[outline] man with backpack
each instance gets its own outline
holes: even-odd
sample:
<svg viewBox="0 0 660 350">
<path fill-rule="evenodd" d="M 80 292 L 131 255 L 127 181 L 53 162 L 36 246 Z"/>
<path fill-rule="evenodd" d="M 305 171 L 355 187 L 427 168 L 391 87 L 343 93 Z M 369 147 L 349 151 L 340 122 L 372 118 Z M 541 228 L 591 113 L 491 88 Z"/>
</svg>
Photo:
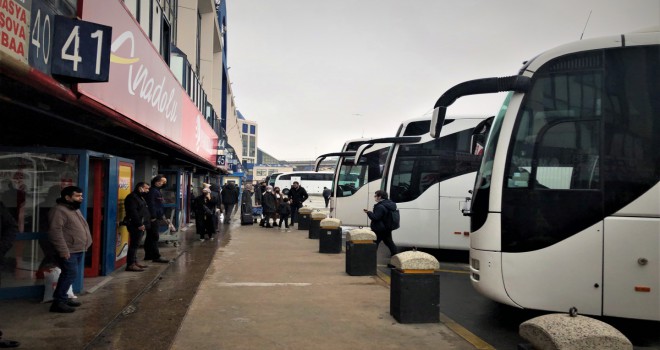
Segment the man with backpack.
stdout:
<svg viewBox="0 0 660 350">
<path fill-rule="evenodd" d="M 363 210 L 371 221 L 370 229 L 376 234 L 377 238 L 376 243 L 377 247 L 382 240 L 390 251 L 392 257 L 399 252 L 392 238 L 392 231 L 399 228 L 399 215 L 396 204 L 392 201 L 388 199 L 388 195 L 386 191 L 379 190 L 375 192 L 375 198 L 376 204 L 374 205 L 373 212 L 366 209 Z"/>
</svg>

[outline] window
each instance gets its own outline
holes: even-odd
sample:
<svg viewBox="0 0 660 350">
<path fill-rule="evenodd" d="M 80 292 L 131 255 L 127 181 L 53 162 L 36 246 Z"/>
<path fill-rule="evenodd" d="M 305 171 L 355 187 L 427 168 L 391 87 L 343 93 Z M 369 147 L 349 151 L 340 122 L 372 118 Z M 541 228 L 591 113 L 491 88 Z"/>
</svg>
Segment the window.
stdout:
<svg viewBox="0 0 660 350">
<path fill-rule="evenodd" d="M 249 136 L 249 156 L 251 157 L 255 157 L 256 153 L 256 137 L 254 136 Z"/>
<path fill-rule="evenodd" d="M 417 198 L 429 188 L 438 182 L 472 172 L 476 172 L 479 166 L 481 156 L 472 154 L 470 150 L 470 141 L 473 129 L 469 129 L 420 144 L 400 144 L 395 159 L 390 190 L 390 198 L 396 202 L 404 202 L 411 201 Z"/>
<path fill-rule="evenodd" d="M 285 175 L 281 175 L 276 179 L 281 180 L 291 180 L 291 174 L 287 174 Z"/>
<path fill-rule="evenodd" d="M 250 134 L 254 135 L 255 133 L 256 135 L 256 126 L 254 125 L 250 125 Z"/>
<path fill-rule="evenodd" d="M 242 132 L 245 134 L 249 133 L 248 132 L 248 125 L 244 123 L 242 125 Z"/>
</svg>

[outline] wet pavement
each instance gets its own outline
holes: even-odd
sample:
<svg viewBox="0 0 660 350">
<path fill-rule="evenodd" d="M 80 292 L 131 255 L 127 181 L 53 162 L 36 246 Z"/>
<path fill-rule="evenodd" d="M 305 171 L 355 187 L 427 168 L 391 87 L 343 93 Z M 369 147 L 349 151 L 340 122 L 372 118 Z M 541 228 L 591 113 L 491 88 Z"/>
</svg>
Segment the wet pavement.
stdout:
<svg viewBox="0 0 660 350">
<path fill-rule="evenodd" d="M 177 246 L 160 244 L 161 255 L 172 260 L 169 264 L 152 264 L 143 272 L 128 272 L 120 269 L 105 277 L 86 278 L 83 290 L 78 299 L 84 304 L 71 314 L 48 313 L 49 304 L 34 299 L 0 300 L 0 326 L 6 339 L 21 341 L 22 349 L 186 349 L 192 347 L 207 349 L 236 349 L 283 348 L 292 349 L 349 347 L 366 349 L 399 348 L 410 345 L 420 348 L 437 348 L 437 344 L 447 344 L 446 348 L 473 349 L 443 324 L 399 325 L 389 314 L 389 286 L 376 276 L 352 277 L 345 273 L 345 254 L 318 254 L 318 240 L 309 240 L 307 231 L 293 229 L 289 233 L 255 226 L 240 226 L 236 215 L 230 224 L 221 224 L 220 233 L 214 241 L 199 242 L 192 225 L 181 229 L 181 244 Z M 322 209 L 322 198 L 311 197 L 310 206 Z M 241 280 L 249 284 L 241 287 Z"/>
</svg>

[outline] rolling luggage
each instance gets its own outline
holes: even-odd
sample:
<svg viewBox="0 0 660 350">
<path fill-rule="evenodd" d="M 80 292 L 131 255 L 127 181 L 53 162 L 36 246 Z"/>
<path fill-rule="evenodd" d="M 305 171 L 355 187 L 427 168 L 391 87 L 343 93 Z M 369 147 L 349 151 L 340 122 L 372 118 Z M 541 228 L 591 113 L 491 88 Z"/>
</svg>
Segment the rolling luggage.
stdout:
<svg viewBox="0 0 660 350">
<path fill-rule="evenodd" d="M 248 204 L 244 203 L 243 203 L 241 207 L 241 225 L 253 225 L 253 219 L 252 212 L 251 208 L 248 207 Z"/>
</svg>

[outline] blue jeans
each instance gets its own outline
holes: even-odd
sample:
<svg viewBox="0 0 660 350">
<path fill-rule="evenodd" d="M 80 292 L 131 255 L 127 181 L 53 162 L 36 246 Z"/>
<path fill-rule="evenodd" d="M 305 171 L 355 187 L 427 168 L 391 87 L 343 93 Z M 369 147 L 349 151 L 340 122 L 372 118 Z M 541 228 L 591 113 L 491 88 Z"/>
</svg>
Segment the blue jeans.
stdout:
<svg viewBox="0 0 660 350">
<path fill-rule="evenodd" d="M 61 257 L 57 258 L 61 271 L 55 291 L 53 293 L 54 302 L 67 302 L 68 298 L 68 291 L 77 277 L 79 266 L 81 265 L 84 252 L 77 253 L 71 253 L 69 260 Z"/>
</svg>

